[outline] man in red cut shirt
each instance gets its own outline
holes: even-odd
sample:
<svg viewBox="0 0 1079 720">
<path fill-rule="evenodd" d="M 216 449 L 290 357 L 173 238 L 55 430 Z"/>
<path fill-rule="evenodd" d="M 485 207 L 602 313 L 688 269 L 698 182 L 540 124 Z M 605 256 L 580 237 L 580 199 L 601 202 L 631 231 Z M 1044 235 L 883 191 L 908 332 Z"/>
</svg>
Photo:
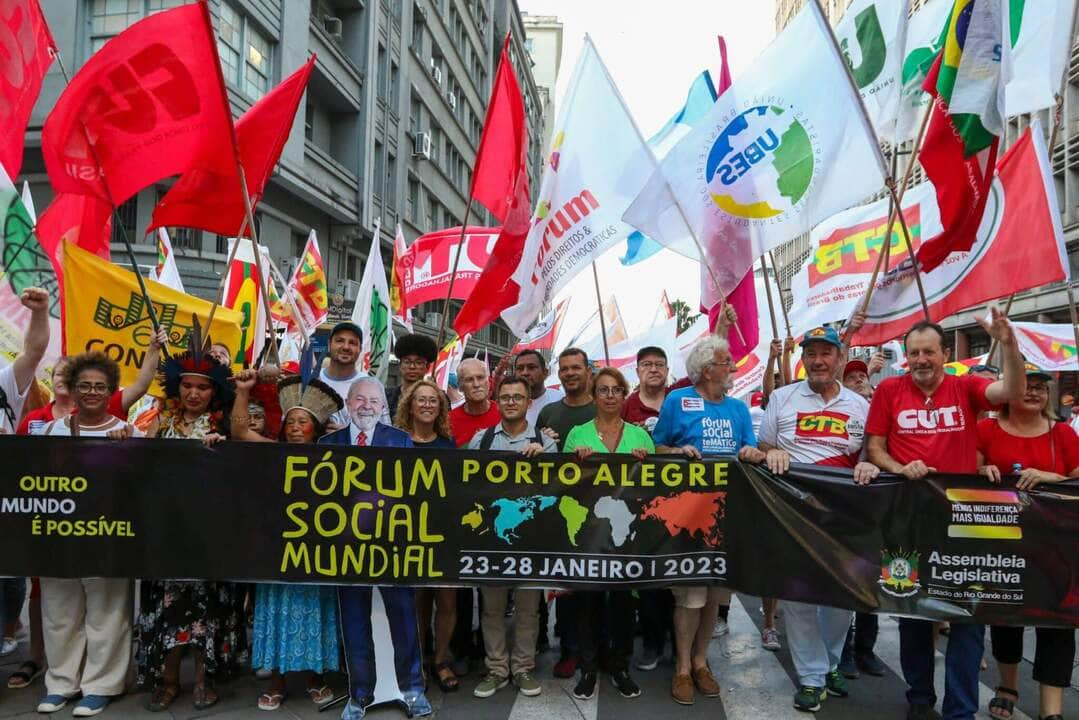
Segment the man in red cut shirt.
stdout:
<svg viewBox="0 0 1079 720">
<path fill-rule="evenodd" d="M 491 392 L 488 369 L 483 361 L 474 358 L 462 360 L 457 370 L 457 374 L 459 387 L 465 398 L 465 403 L 452 410 L 449 415 L 450 425 L 458 447 L 465 447 L 478 432 L 485 430 L 499 423 L 501 419 L 498 406 L 490 400 Z"/>
<path fill-rule="evenodd" d="M 1025 389 L 1024 365 L 1013 330 L 1005 315 L 993 308 L 991 322 L 976 318 L 985 331 L 999 343 L 1004 363 L 1002 380 L 994 381 L 972 375 L 955 376 L 945 373 L 944 366 L 948 359 L 941 326 L 927 321 L 916 323 L 904 337 L 910 373 L 885 379 L 874 392 L 867 423 L 868 459 L 883 470 L 917 482 L 931 473 L 975 473 L 977 469 L 977 414 L 1023 396 Z M 945 694 L 942 707 L 946 720 L 972 720 L 978 708 L 980 663 L 984 645 L 984 627 L 980 624 L 952 622 L 946 656 Z M 900 618 L 901 663 L 908 688 L 908 720 L 941 718 L 934 709 L 936 695 L 933 683 L 934 645 L 932 623 L 927 620 Z"/>
</svg>

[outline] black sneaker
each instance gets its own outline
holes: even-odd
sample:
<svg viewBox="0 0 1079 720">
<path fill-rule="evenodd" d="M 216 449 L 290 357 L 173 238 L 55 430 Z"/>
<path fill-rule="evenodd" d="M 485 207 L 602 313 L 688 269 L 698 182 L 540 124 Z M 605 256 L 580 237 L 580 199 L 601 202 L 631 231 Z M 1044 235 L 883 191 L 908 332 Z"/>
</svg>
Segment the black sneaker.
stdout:
<svg viewBox="0 0 1079 720">
<path fill-rule="evenodd" d="M 860 676 L 860 672 L 854 657 L 849 649 L 845 648 L 843 652 L 839 663 L 837 669 L 846 679 L 858 679 Z"/>
<path fill-rule="evenodd" d="M 595 671 L 589 672 L 582 671 L 580 679 L 572 693 L 575 698 L 581 700 L 588 700 L 593 698 L 596 692 L 597 674 Z"/>
<path fill-rule="evenodd" d="M 855 656 L 855 661 L 858 668 L 862 671 L 872 676 L 881 677 L 885 675 L 886 669 L 884 663 L 871 651 L 867 653 L 857 653 Z"/>
<path fill-rule="evenodd" d="M 933 706 L 929 705 L 919 705 L 913 704 L 908 707 L 907 716 L 907 720 L 942 720 L 942 716 L 937 712 Z"/>
<path fill-rule="evenodd" d="M 641 695 L 641 691 L 626 669 L 621 669 L 611 675 L 612 684 L 616 687 L 621 695 L 626 698 L 634 698 Z"/>
</svg>

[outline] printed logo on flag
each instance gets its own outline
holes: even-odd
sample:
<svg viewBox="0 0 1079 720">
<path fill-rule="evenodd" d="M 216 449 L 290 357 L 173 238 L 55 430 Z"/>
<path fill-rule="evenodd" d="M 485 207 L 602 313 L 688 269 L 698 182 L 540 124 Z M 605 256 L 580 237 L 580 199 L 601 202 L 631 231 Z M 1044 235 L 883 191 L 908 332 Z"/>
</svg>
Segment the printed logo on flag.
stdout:
<svg viewBox="0 0 1079 720">
<path fill-rule="evenodd" d="M 737 379 L 747 374 L 760 364 L 760 360 L 756 353 L 749 353 L 735 364 L 734 379 Z"/>
<path fill-rule="evenodd" d="M 796 437 L 812 438 L 847 439 L 849 435 L 847 427 L 849 416 L 842 413 L 824 411 L 812 413 L 797 413 L 795 432 Z"/>
<path fill-rule="evenodd" d="M 780 220 L 793 213 L 808 191 L 819 170 L 821 150 L 814 142 L 815 132 L 805 116 L 799 114 L 795 107 L 782 104 L 782 98 L 776 98 L 777 104 L 751 107 L 735 117 L 720 130 L 707 156 L 704 175 L 712 201 L 722 213 L 749 221 Z"/>
<path fill-rule="evenodd" d="M 845 37 L 840 38 L 840 48 L 845 60 L 850 68 L 853 79 L 860 90 L 865 90 L 879 78 L 885 66 L 887 57 L 887 45 L 875 5 L 870 5 L 861 11 L 855 18 L 854 27 L 855 33 L 853 39 L 857 46 L 860 59 L 855 64 L 850 48 L 851 38 Z M 877 92 L 895 81 L 890 78 L 878 88 L 872 88 L 871 92 Z"/>
<path fill-rule="evenodd" d="M 888 216 L 886 214 L 858 224 L 837 229 L 821 240 L 808 267 L 809 273 L 809 284 L 811 288 L 836 275 L 871 273 L 875 267 L 880 253 L 884 247 L 884 240 L 888 227 Z M 921 244 L 921 205 L 914 205 L 904 210 L 904 218 L 907 223 L 912 245 L 916 252 Z M 898 267 L 908 256 L 899 223 L 895 222 L 892 229 L 889 267 Z"/>
<path fill-rule="evenodd" d="M 1048 335 L 1028 330 L 1021 331 L 1029 338 L 1046 357 L 1052 360 L 1063 361 L 1076 355 L 1076 346 L 1073 344 L 1068 344 Z"/>
<path fill-rule="evenodd" d="M 894 597 L 904 598 L 915 595 L 921 588 L 919 577 L 919 559 L 920 555 L 916 550 L 904 554 L 901 550 L 894 553 L 888 550 L 882 550 L 881 572 L 878 584 L 883 592 Z"/>
</svg>

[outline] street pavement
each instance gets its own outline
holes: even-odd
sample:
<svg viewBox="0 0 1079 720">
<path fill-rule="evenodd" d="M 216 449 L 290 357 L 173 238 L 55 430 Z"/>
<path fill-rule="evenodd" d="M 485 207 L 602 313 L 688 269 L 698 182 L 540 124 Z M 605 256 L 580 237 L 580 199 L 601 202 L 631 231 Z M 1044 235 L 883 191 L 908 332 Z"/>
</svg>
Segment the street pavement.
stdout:
<svg viewBox="0 0 1079 720">
<path fill-rule="evenodd" d="M 576 680 L 554 680 L 550 670 L 558 658 L 557 648 L 539 655 L 536 674 L 544 687 L 540 697 L 521 697 L 509 687 L 484 700 L 473 698 L 471 691 L 480 678 L 477 670 L 463 680 L 460 692 L 444 695 L 432 684 L 429 696 L 439 720 L 619 720 L 626 718 L 737 720 L 784 720 L 810 717 L 792 708 L 796 679 L 787 649 L 774 653 L 761 649 L 759 635 L 761 620 L 758 599 L 739 595 L 732 604 L 728 634 L 712 641 L 709 661 L 722 688 L 721 699 L 697 698 L 694 707 L 677 706 L 668 696 L 672 666 L 663 663 L 651 672 L 632 671 L 643 691 L 639 699 L 623 699 L 603 675 L 596 698 L 588 701 L 575 700 L 571 692 Z M 215 707 L 200 713 L 192 707 L 190 688 L 191 667 L 188 661 L 183 676 L 184 692 L 167 713 L 151 714 L 142 707 L 149 697 L 146 693 L 129 694 L 112 702 L 101 718 L 199 718 L 236 719 L 303 718 L 311 720 L 337 720 L 341 707 L 319 712 L 298 687 L 291 687 L 289 697 L 276 713 L 260 712 L 255 701 L 266 685 L 249 673 L 218 688 L 222 698 Z M 883 616 L 876 651 L 889 668 L 884 678 L 865 676 L 848 682 L 850 698 L 827 698 L 817 717 L 840 720 L 902 720 L 905 716 L 904 686 L 900 669 L 897 625 L 894 619 Z M 44 688 L 40 678 L 29 689 L 11 690 L 0 684 L 0 718 L 41 718 L 34 710 Z M 1028 630 L 1016 720 L 1037 720 L 1037 687 L 1031 679 L 1034 633 Z M 986 707 L 998 677 L 987 645 L 988 669 L 982 672 L 981 718 L 989 718 Z M 1075 672 L 1071 689 L 1066 692 L 1066 718 L 1079 718 L 1079 672 Z M 5 679 L 26 656 L 25 639 L 17 652 L 0 658 L 0 679 Z M 405 717 L 397 708 L 370 708 L 367 717 L 385 720 Z M 943 650 L 947 639 L 938 639 L 937 691 L 943 694 Z M 53 716 L 57 718 L 71 718 L 70 705 Z"/>
</svg>

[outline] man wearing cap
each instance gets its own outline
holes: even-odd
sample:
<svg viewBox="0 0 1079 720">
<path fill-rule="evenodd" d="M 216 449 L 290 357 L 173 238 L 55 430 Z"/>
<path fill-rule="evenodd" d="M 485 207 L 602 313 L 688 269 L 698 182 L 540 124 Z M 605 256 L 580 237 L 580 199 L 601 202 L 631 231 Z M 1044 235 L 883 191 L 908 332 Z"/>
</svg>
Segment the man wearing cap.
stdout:
<svg viewBox="0 0 1079 720">
<path fill-rule="evenodd" d="M 335 390 L 340 397 L 346 398 L 353 383 L 360 378 L 366 377 L 367 373 L 357 368 L 357 362 L 361 357 L 363 331 L 354 323 L 346 321 L 336 324 L 331 331 L 327 353 L 329 357 L 329 363 L 321 369 L 319 378 Z M 332 416 L 328 424 L 334 428 L 343 428 L 348 426 L 352 420 L 346 407 Z"/>
<path fill-rule="evenodd" d="M 862 360 L 858 359 L 854 359 L 847 362 L 844 368 L 842 381 L 844 386 L 848 389 L 856 393 L 868 401 L 872 399 L 873 388 L 869 380 L 869 370 L 867 364 Z"/>
<path fill-rule="evenodd" d="M 947 352 L 944 345 L 945 333 L 939 325 L 926 321 L 917 322 L 907 333 L 904 339 L 910 373 L 885 379 L 875 391 L 866 428 L 869 459 L 883 471 L 901 475 L 909 481 L 919 481 L 932 472 L 970 474 L 977 472 L 977 414 L 1023 396 L 1026 379 L 1016 337 L 1005 315 L 993 308 L 991 322 L 977 316 L 976 321 L 998 343 L 1004 362 L 1002 379 L 994 382 L 971 374 L 955 376 L 946 373 Z M 978 709 L 980 663 L 984 646 L 984 628 L 981 624 L 952 621 L 945 661 L 945 690 L 942 715 L 949 720 L 971 720 Z M 908 720 L 940 718 L 935 710 L 934 667 L 935 649 L 933 627 L 929 620 L 901 618 L 899 622 L 902 670 L 907 684 Z"/>
<path fill-rule="evenodd" d="M 800 344 L 807 379 L 776 389 L 769 399 L 759 433 L 757 461 L 763 460 L 774 474 L 786 473 L 790 461 L 853 468 L 855 484 L 865 485 L 878 475 L 879 469 L 867 462 L 859 462 L 869 406 L 866 400 L 837 381 L 837 371 L 842 365 L 845 353 L 842 341 L 834 328 L 818 327 L 807 332 Z M 794 708 L 815 713 L 826 696 L 847 697 L 844 676 L 837 670 L 852 615 L 850 611 L 801 602 L 786 602 L 786 627 L 792 660 L 799 679 L 799 688 L 794 697 Z"/>
</svg>

